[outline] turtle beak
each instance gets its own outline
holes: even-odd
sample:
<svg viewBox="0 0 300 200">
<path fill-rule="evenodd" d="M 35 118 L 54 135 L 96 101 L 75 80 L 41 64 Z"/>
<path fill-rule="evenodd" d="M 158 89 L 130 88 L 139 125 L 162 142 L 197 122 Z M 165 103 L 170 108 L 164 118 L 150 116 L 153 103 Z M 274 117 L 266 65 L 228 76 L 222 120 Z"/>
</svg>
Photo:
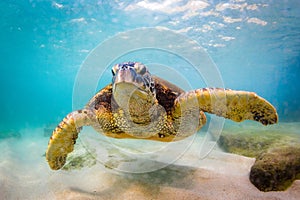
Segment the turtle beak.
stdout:
<svg viewBox="0 0 300 200">
<path fill-rule="evenodd" d="M 136 76 L 136 72 L 133 70 L 129 68 L 125 68 L 127 69 L 120 69 L 116 75 L 115 79 L 115 83 L 122 82 L 134 82 L 134 77 Z"/>
<path fill-rule="evenodd" d="M 114 84 L 113 84 L 115 89 L 115 85 L 116 85 L 119 83 L 126 83 L 135 85 L 138 88 L 142 90 L 146 88 L 145 87 L 143 80 L 141 76 L 137 74 L 135 70 L 131 68 L 126 66 L 122 66 L 118 71 L 116 75 L 115 75 L 113 80 Z"/>
</svg>

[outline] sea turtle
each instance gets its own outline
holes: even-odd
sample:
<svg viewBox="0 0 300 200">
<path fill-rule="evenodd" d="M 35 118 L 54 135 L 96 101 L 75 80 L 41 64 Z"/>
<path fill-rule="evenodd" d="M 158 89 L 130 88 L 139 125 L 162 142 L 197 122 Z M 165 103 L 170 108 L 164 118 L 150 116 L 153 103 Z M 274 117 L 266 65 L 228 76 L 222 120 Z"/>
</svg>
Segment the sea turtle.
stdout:
<svg viewBox="0 0 300 200">
<path fill-rule="evenodd" d="M 49 142 L 46 154 L 46 158 L 51 169 L 58 170 L 64 166 L 68 154 L 73 151 L 78 134 L 82 126 L 91 126 L 97 131 L 114 138 L 126 138 L 145 139 L 166 142 L 181 140 L 197 132 L 206 122 L 206 117 L 204 112 L 215 114 L 232 120 L 238 122 L 245 120 L 255 120 L 265 125 L 277 123 L 278 117 L 275 109 L 269 102 L 252 92 L 234 90 L 217 88 L 208 88 L 198 89 L 186 92 L 173 84 L 156 76 L 150 74 L 149 70 L 144 64 L 137 62 L 127 62 L 112 66 L 112 82 L 99 91 L 88 103 L 82 110 L 74 111 L 67 115 L 54 130 Z"/>
</svg>

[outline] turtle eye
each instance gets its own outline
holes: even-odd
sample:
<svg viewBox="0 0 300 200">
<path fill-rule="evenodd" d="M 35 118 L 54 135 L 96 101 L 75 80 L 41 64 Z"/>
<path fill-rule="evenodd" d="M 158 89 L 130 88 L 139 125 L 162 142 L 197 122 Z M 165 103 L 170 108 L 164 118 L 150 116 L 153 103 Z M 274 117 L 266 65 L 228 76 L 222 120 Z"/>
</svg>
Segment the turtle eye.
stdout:
<svg viewBox="0 0 300 200">
<path fill-rule="evenodd" d="M 145 74 L 147 70 L 146 66 L 140 63 L 135 63 L 134 68 L 138 74 L 143 75 Z"/>
<path fill-rule="evenodd" d="M 117 64 L 113 66 L 111 70 L 113 76 L 115 76 L 116 72 L 117 73 L 119 66 L 119 64 Z"/>
</svg>

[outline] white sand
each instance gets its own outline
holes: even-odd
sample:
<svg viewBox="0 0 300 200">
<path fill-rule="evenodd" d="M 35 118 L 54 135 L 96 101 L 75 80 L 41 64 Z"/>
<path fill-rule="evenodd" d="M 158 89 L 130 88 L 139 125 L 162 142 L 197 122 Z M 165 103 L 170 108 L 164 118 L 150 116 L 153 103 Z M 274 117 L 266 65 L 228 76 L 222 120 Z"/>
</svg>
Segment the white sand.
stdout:
<svg viewBox="0 0 300 200">
<path fill-rule="evenodd" d="M 232 200 L 237 199 L 284 199 L 295 200 L 300 198 L 300 181 L 295 181 L 293 185 L 286 191 L 282 192 L 262 192 L 255 188 L 250 182 L 248 178 L 250 169 L 255 159 L 224 153 L 215 149 L 205 160 L 199 160 L 197 156 L 197 150 L 199 143 L 195 142 L 182 158 L 165 168 L 151 173 L 141 174 L 115 173 L 115 171 L 106 169 L 99 163 L 90 168 L 85 168 L 80 170 L 66 171 L 54 171 L 50 170 L 43 155 L 47 146 L 48 139 L 43 137 L 32 140 L 30 137 L 19 139 L 8 139 L 0 142 L 1 153 L 0 158 L 0 199 L 80 199 L 169 199 L 167 200 L 176 199 L 228 199 Z"/>
</svg>

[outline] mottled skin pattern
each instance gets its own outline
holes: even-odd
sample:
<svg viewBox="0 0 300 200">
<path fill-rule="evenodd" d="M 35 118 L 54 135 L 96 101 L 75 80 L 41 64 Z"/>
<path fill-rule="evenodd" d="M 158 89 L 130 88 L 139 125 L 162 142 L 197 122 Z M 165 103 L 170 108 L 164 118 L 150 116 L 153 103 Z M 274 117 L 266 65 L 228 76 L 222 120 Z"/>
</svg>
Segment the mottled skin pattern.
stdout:
<svg viewBox="0 0 300 200">
<path fill-rule="evenodd" d="M 140 63 L 129 62 L 115 65 L 112 69 L 113 77 L 112 83 L 100 90 L 88 103 L 83 110 L 74 111 L 66 116 L 53 132 L 49 142 L 46 154 L 46 158 L 51 169 L 58 170 L 65 164 L 68 153 L 72 152 L 79 132 L 82 126 L 91 126 L 99 132 L 104 134 L 109 137 L 118 138 L 128 138 L 154 140 L 165 142 L 175 141 L 183 139 L 197 132 L 206 122 L 205 112 L 211 113 L 238 122 L 245 120 L 255 120 L 265 125 L 277 123 L 278 117 L 275 109 L 269 102 L 252 92 L 228 90 L 230 89 L 208 88 L 198 89 L 186 92 L 174 85 L 160 78 L 150 74 L 147 67 Z"/>
</svg>

